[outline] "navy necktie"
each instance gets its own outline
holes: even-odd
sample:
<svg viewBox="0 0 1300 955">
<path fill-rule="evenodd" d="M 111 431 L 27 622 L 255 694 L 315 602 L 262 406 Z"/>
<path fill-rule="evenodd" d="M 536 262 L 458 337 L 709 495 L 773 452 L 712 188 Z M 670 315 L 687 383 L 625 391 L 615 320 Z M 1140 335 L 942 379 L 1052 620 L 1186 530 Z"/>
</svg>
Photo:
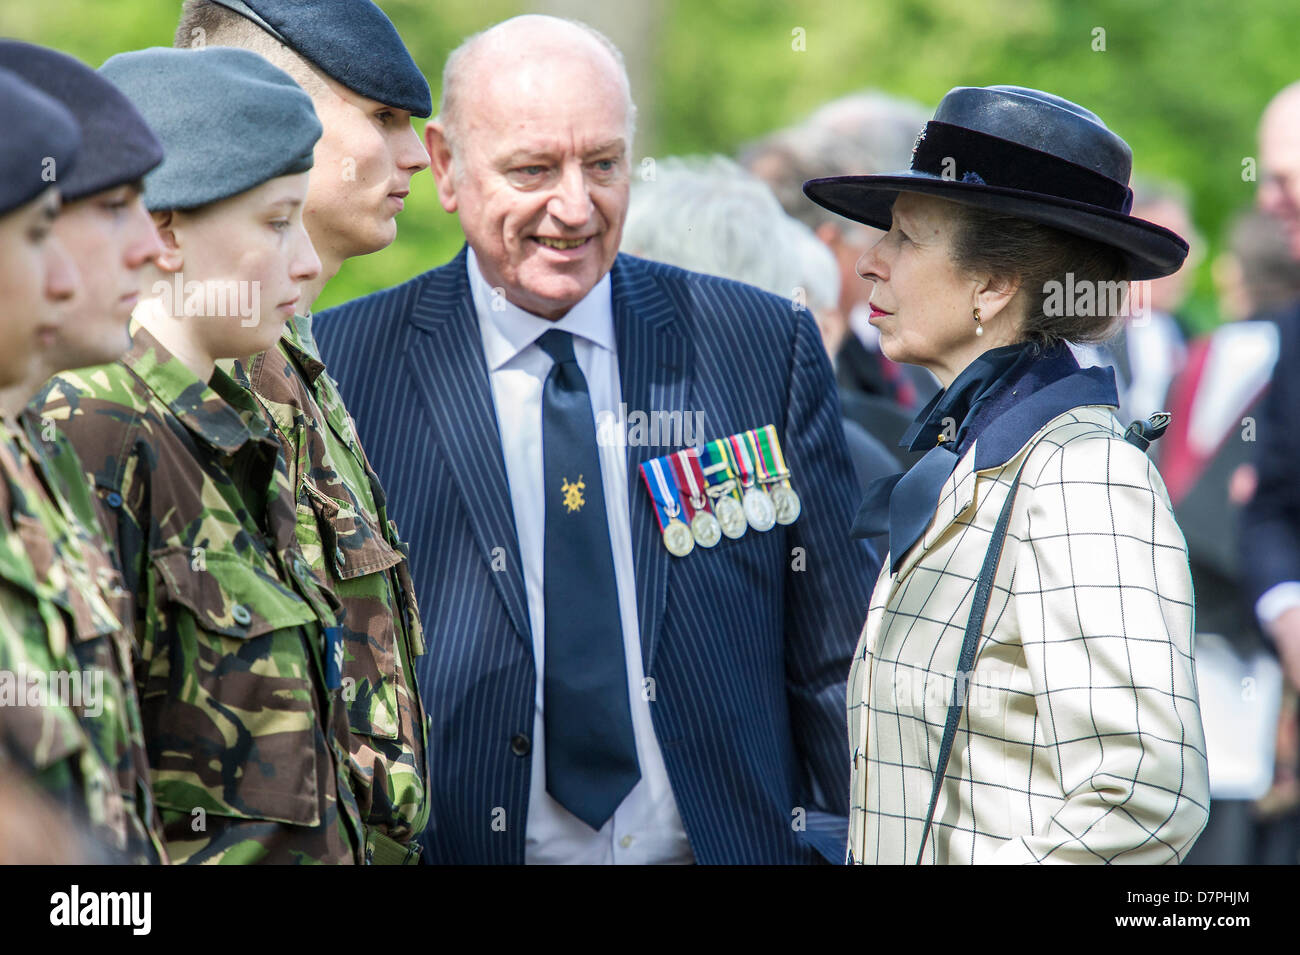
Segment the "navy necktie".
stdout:
<svg viewBox="0 0 1300 955">
<path fill-rule="evenodd" d="M 592 407 L 585 378 L 576 360 L 571 334 L 554 329 L 543 334 L 537 343 L 555 362 L 543 386 L 542 430 L 545 515 L 544 558 L 545 648 L 543 699 L 547 791 L 570 812 L 598 831 L 640 778 L 631 715 L 624 645 Z"/>
</svg>

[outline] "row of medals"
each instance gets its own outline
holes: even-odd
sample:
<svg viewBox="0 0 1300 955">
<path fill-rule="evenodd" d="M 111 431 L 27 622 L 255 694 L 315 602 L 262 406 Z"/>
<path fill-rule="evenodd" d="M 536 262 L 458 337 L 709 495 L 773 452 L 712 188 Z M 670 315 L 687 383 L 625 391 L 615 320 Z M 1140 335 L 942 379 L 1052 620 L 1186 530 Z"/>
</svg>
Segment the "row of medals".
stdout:
<svg viewBox="0 0 1300 955">
<path fill-rule="evenodd" d="M 790 475 L 784 473 L 761 483 L 751 480 L 744 484 L 733 478 L 705 490 L 712 501 L 712 512 L 706 506 L 705 498 L 692 496 L 691 504 L 695 514 L 689 527 L 677 517 L 681 510 L 675 503 L 665 509 L 670 519 L 663 533 L 665 545 L 674 556 L 683 557 L 691 553 L 697 543 L 706 549 L 715 546 L 723 535 L 735 540 L 744 535 L 748 526 L 759 532 L 770 531 L 776 524 L 787 525 L 794 523 L 801 514 L 801 501 L 792 487 L 785 482 Z M 742 489 L 742 502 L 737 502 L 732 492 L 740 482 Z"/>
</svg>

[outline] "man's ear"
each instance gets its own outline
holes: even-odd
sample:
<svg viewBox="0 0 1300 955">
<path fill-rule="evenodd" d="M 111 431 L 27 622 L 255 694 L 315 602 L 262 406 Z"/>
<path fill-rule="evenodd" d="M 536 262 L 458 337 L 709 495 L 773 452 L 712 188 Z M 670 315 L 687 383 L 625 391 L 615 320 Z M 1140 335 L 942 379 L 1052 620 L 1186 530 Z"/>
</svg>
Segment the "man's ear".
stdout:
<svg viewBox="0 0 1300 955">
<path fill-rule="evenodd" d="M 165 272 L 177 273 L 183 269 L 183 255 L 176 215 L 172 210 L 151 212 L 153 221 L 163 245 L 163 251 L 155 260 L 159 269 Z"/>
<path fill-rule="evenodd" d="M 436 181 L 438 196 L 442 207 L 449 213 L 455 213 L 458 208 L 455 192 L 453 161 L 451 150 L 446 138 L 442 123 L 433 119 L 425 126 L 425 145 L 430 158 L 430 170 Z"/>
</svg>

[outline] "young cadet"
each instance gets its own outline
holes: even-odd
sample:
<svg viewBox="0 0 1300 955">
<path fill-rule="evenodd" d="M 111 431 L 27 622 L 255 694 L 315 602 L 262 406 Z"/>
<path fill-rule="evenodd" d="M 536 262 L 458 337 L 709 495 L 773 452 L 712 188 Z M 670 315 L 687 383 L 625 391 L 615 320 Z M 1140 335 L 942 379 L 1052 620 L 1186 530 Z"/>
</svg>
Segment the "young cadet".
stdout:
<svg viewBox="0 0 1300 955">
<path fill-rule="evenodd" d="M 192 51 L 153 49 L 113 56 L 100 70 L 128 96 L 163 141 L 166 158 L 145 180 L 145 197 L 164 247 L 148 277 L 156 280 L 133 316 L 133 344 L 121 362 L 55 378 L 41 406 L 76 446 L 107 507 L 128 587 L 136 597 L 134 619 L 140 652 L 137 670 L 148 756 L 168 854 L 177 863 L 349 863 L 362 861 L 363 831 L 347 778 L 347 726 L 339 701 L 332 605 L 311 574 L 295 540 L 294 502 L 282 453 L 254 397 L 214 365 L 219 358 L 256 353 L 274 344 L 319 263 L 300 218 L 314 146 L 321 132 L 309 98 L 287 75 L 249 51 L 216 48 Z"/>
<path fill-rule="evenodd" d="M 423 653 L 422 633 L 404 546 L 387 514 L 385 495 L 366 458 L 334 381 L 326 373 L 311 332 L 310 305 L 347 258 L 375 252 L 391 244 L 411 176 L 429 165 L 426 150 L 411 125 L 411 116 L 429 117 L 432 108 L 429 87 L 387 16 L 368 0 L 186 0 L 176 33 L 175 46 L 220 45 L 249 48 L 288 71 L 312 97 L 324 129 L 311 178 L 303 221 L 322 260 L 321 274 L 309 283 L 278 347 L 232 369 L 234 377 L 253 388 L 273 417 L 288 452 L 297 499 L 298 537 L 315 572 L 325 578 L 342 601 L 343 677 L 351 728 L 354 787 L 367 828 L 367 858 L 378 865 L 417 862 L 417 838 L 427 821 L 426 719 L 417 688 L 414 658 Z"/>
<path fill-rule="evenodd" d="M 83 728 L 78 704 L 86 698 L 49 692 L 51 677 L 77 669 L 70 653 L 78 630 L 72 608 L 58 601 L 38 576 L 33 560 L 48 557 L 52 563 L 60 556 L 33 520 L 27 498 L 36 493 L 29 472 L 20 467 L 21 455 L 9 436 L 16 426 L 7 418 L 0 439 L 0 776 L 26 778 L 70 819 L 105 847 L 125 851 L 133 828 L 115 775 Z M 6 133 L 0 144 L 0 302 L 0 388 L 10 388 L 27 378 L 43 343 L 56 336 L 64 307 L 79 288 L 75 266 L 52 231 L 60 203 L 57 181 L 75 170 L 82 138 L 75 118 L 63 106 L 10 71 L 0 67 L 0 126 Z"/>
<path fill-rule="evenodd" d="M 102 682 L 101 700 L 78 711 L 83 727 L 117 777 L 131 829 L 129 844 L 114 846 L 140 862 L 165 860 L 152 797 L 133 670 L 133 640 L 129 598 L 96 514 L 95 500 L 74 449 L 55 427 L 22 410 L 50 376 L 62 370 L 112 362 L 129 348 L 128 321 L 139 292 L 142 268 L 162 250 L 157 233 L 141 201 L 142 177 L 162 161 L 162 145 L 124 95 L 91 68 L 64 53 L 12 40 L 0 40 L 0 63 L 59 101 L 78 121 L 84 145 L 76 168 L 58 179 L 63 205 L 53 231 L 78 268 L 81 284 L 51 342 L 39 351 L 25 380 L 0 391 L 0 400 L 17 454 L 15 463 L 32 489 L 22 500 L 28 511 L 28 548 L 39 584 L 73 613 L 76 629 L 68 649 L 82 677 Z"/>
</svg>

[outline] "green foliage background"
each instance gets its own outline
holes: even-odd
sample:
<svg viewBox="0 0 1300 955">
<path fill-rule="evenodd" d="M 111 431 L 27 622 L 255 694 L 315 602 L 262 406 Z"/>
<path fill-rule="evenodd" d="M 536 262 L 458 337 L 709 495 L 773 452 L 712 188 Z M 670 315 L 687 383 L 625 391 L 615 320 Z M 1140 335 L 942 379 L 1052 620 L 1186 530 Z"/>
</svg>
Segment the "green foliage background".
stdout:
<svg viewBox="0 0 1300 955">
<path fill-rule="evenodd" d="M 798 4 L 776 0 L 607 0 L 587 6 L 609 18 L 648 3 L 654 36 L 648 43 L 654 89 L 633 91 L 649 108 L 636 156 L 734 151 L 742 142 L 799 119 L 828 98 L 871 86 L 933 104 L 952 86 L 1010 83 L 1047 89 L 1093 109 L 1133 146 L 1139 172 L 1182 181 L 1194 195 L 1197 226 L 1213 247 L 1229 216 L 1252 201 L 1256 183 L 1243 180 L 1243 159 L 1254 156 L 1257 116 L 1274 92 L 1300 76 L 1300 4 L 1293 0 L 945 0 L 815 0 Z M 116 51 L 170 43 L 180 0 L 44 0 L 38 3 L 7 2 L 0 11 L 0 33 L 64 49 L 97 66 Z M 389 250 L 350 262 L 327 289 L 318 309 L 396 283 L 446 260 L 462 243 L 458 224 L 437 205 L 431 177 L 421 174 L 399 223 L 399 239 Z M 381 0 L 437 92 L 443 59 L 466 35 L 519 12 L 583 13 L 583 2 L 524 3 L 517 0 Z M 1201 326 L 1215 321 L 1206 255 L 1191 316 Z M 804 50 L 795 50 L 796 31 L 802 31 Z"/>
</svg>

